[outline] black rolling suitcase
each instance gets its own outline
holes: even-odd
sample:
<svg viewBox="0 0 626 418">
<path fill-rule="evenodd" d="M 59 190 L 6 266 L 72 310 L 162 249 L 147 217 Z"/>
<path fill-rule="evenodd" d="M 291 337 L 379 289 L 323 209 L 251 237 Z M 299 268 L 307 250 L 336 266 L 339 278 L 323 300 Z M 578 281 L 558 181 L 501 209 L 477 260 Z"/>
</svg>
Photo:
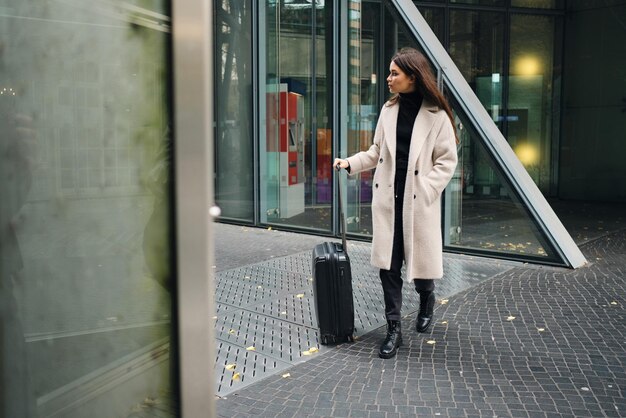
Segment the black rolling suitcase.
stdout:
<svg viewBox="0 0 626 418">
<path fill-rule="evenodd" d="M 313 287 L 314 300 L 316 309 L 318 326 L 320 330 L 320 340 L 323 345 L 348 341 L 354 341 L 354 310 L 350 261 L 347 251 L 345 232 L 345 222 L 341 200 L 341 183 L 339 189 L 339 195 L 342 237 L 342 244 L 331 242 L 325 242 L 314 247 L 312 257 Z"/>
</svg>

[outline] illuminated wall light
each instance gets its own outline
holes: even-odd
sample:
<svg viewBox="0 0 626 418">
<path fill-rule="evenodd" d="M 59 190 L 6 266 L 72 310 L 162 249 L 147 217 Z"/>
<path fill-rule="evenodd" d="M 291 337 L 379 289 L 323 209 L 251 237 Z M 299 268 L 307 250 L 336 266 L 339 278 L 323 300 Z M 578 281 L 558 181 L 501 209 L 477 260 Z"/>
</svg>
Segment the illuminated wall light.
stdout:
<svg viewBox="0 0 626 418">
<path fill-rule="evenodd" d="M 517 61 L 515 66 L 516 74 L 527 76 L 535 75 L 540 74 L 541 65 L 539 59 L 533 56 L 521 56 Z"/>
<path fill-rule="evenodd" d="M 536 148 L 532 145 L 528 143 L 522 143 L 515 147 L 515 152 L 517 156 L 524 166 L 531 166 L 537 164 L 539 161 L 539 154 Z"/>
</svg>

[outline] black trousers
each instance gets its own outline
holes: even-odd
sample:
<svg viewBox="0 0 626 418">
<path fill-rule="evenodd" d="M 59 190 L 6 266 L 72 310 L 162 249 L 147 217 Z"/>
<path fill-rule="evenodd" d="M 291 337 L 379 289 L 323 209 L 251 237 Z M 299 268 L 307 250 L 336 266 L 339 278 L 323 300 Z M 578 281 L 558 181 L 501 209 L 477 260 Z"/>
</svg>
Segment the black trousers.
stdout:
<svg viewBox="0 0 626 418">
<path fill-rule="evenodd" d="M 391 265 L 389 270 L 381 269 L 379 274 L 384 294 L 385 308 L 385 315 L 387 320 L 401 320 L 402 292 L 403 281 L 401 275 L 401 270 L 404 259 L 403 229 L 402 225 L 403 221 L 402 212 L 405 179 L 404 175 L 396 176 L 395 185 L 395 207 L 393 244 Z M 414 279 L 415 288 L 418 293 L 425 292 L 432 292 L 435 288 L 435 284 L 433 279 Z"/>
</svg>

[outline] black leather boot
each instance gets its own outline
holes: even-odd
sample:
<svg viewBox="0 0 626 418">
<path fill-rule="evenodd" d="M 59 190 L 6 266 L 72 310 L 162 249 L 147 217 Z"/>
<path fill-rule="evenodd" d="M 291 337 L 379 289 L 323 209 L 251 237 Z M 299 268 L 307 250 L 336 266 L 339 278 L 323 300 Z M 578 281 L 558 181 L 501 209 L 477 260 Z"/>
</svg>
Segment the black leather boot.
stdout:
<svg viewBox="0 0 626 418">
<path fill-rule="evenodd" d="M 387 333 L 386 337 L 381 346 L 379 352 L 379 357 L 384 359 L 388 359 L 394 357 L 402 343 L 401 322 L 398 320 L 387 320 Z"/>
<path fill-rule="evenodd" d="M 420 308 L 417 316 L 416 323 L 416 331 L 422 333 L 426 332 L 430 325 L 432 321 L 435 301 L 435 296 L 434 292 L 430 292 L 422 291 L 420 294 Z"/>
</svg>

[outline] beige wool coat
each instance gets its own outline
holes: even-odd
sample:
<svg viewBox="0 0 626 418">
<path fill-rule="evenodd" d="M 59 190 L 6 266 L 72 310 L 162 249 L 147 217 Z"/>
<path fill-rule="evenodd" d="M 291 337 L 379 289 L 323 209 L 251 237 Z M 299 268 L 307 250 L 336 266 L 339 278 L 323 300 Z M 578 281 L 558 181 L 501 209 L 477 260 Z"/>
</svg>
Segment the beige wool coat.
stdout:
<svg viewBox="0 0 626 418">
<path fill-rule="evenodd" d="M 441 217 L 441 194 L 451 179 L 457 163 L 457 153 L 456 140 L 451 122 L 445 111 L 424 100 L 417 115 L 412 133 L 403 203 L 403 226 L 404 254 L 406 266 L 406 282 L 415 279 L 437 279 L 443 277 Z M 373 266 L 382 269 L 390 269 L 391 264 L 394 224 L 394 189 L 396 142 L 396 128 L 399 108 L 398 104 L 390 106 L 386 104 L 381 110 L 372 145 L 367 151 L 362 151 L 346 159 L 350 165 L 350 175 L 355 175 L 362 171 L 376 168 L 373 180 L 372 214 L 373 234 L 371 261 Z"/>
</svg>

